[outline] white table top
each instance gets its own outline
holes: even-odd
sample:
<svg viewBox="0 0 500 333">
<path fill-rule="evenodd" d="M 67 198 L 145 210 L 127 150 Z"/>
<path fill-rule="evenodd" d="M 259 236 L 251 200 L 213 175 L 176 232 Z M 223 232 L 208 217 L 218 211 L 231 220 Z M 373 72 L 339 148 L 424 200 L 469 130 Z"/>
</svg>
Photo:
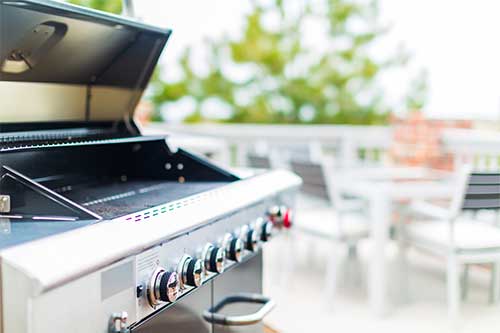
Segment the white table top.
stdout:
<svg viewBox="0 0 500 333">
<path fill-rule="evenodd" d="M 358 197 L 373 198 L 373 196 L 383 196 L 393 200 L 418 199 L 447 199 L 452 197 L 455 190 L 456 186 L 452 173 L 444 172 L 421 168 L 390 167 L 386 168 L 378 167 L 380 168 L 363 169 L 346 171 L 342 175 L 342 182 L 336 185 L 340 187 L 340 191 L 346 194 L 353 195 Z"/>
</svg>

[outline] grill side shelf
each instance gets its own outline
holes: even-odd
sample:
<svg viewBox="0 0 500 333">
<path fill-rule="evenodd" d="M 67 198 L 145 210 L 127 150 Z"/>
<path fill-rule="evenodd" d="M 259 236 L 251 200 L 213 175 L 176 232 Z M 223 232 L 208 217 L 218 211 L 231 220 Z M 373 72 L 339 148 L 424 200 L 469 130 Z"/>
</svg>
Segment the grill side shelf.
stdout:
<svg viewBox="0 0 500 333">
<path fill-rule="evenodd" d="M 23 219 L 59 221 L 92 220 L 98 220 L 102 219 L 100 216 L 77 204 L 46 187 L 36 182 L 19 172 L 5 165 L 0 170 L 0 195 L 9 198 L 10 203 L 9 211 L 4 211 L 0 213 L 12 219 Z"/>
</svg>

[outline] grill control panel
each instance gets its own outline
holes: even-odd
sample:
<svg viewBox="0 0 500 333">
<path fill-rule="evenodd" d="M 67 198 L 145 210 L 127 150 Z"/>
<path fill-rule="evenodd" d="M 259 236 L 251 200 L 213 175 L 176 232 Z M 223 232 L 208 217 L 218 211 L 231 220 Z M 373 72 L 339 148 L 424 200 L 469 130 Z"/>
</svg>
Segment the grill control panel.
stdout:
<svg viewBox="0 0 500 333">
<path fill-rule="evenodd" d="M 279 231 L 291 225 L 291 212 L 286 206 L 277 206 L 267 207 L 261 204 L 212 222 L 201 228 L 173 239 L 142 253 L 136 257 L 136 276 L 137 290 L 145 291 L 137 294 L 137 319 L 140 320 L 152 314 L 157 310 L 174 302 L 194 289 L 198 288 L 206 282 L 255 254 L 260 250 L 263 244 L 270 240 Z"/>
</svg>

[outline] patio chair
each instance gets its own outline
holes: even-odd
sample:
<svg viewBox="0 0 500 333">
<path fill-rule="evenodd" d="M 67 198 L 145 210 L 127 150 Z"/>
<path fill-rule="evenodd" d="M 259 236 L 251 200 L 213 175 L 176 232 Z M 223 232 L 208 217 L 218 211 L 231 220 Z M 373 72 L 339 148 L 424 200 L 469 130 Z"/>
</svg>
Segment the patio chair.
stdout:
<svg viewBox="0 0 500 333">
<path fill-rule="evenodd" d="M 277 168 L 281 168 L 290 169 L 290 160 L 307 161 L 319 161 L 322 157 L 322 147 L 320 143 L 316 141 L 301 143 L 286 143 L 280 142 L 274 143 L 263 141 L 257 141 L 254 145 L 254 147 L 246 153 L 247 165 L 252 168 L 262 169 Z"/>
<path fill-rule="evenodd" d="M 270 159 L 269 155 L 261 155 L 254 153 L 248 153 L 247 156 L 248 166 L 252 168 L 259 169 L 271 169 L 272 167 L 271 159 Z"/>
<path fill-rule="evenodd" d="M 410 211 L 416 213 L 430 217 L 430 220 L 416 221 L 407 224 L 403 224 L 401 238 L 404 243 L 423 248 L 435 254 L 447 257 L 447 272 L 448 306 L 449 316 L 452 321 L 458 319 L 461 299 L 461 292 L 466 286 L 461 286 L 461 268 L 470 264 L 492 264 L 490 291 L 490 300 L 494 302 L 498 301 L 498 289 L 500 269 L 500 229 L 492 222 L 478 220 L 472 213 L 485 210 L 499 211 L 500 207 L 500 173 L 471 173 L 471 167 L 465 167 L 458 172 L 456 191 L 448 208 L 444 208 L 425 202 L 415 202 L 410 205 Z"/>
<path fill-rule="evenodd" d="M 325 161 L 318 163 L 307 161 L 291 161 L 291 169 L 303 179 L 302 193 L 299 197 L 294 222 L 295 236 L 304 234 L 332 241 L 334 247 L 338 244 L 346 245 L 348 249 L 348 259 L 352 264 L 357 258 L 357 246 L 360 240 L 366 238 L 369 234 L 369 228 L 365 214 L 365 203 L 359 199 L 343 197 L 336 189 L 335 183 L 342 180 L 341 174 L 332 167 Z M 327 268 L 325 276 L 325 285 L 326 295 L 332 298 L 335 294 L 338 274 L 338 263 L 339 259 L 334 248 L 328 257 Z M 297 242 L 292 240 L 292 246 L 296 246 Z M 353 279 L 360 279 L 359 275 Z"/>
</svg>

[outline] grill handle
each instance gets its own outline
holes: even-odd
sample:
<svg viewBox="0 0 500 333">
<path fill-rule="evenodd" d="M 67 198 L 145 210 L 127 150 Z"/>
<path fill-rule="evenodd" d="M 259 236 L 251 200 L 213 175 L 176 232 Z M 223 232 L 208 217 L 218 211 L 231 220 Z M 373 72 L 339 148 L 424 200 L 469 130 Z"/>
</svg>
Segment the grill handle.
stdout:
<svg viewBox="0 0 500 333">
<path fill-rule="evenodd" d="M 204 311 L 203 318 L 209 323 L 227 326 L 246 326 L 256 324 L 262 321 L 274 308 L 276 304 L 271 298 L 256 294 L 243 294 L 243 293 L 226 297 L 217 304 L 208 310 Z M 232 304 L 236 304 L 239 303 L 248 303 L 261 304 L 263 305 L 257 312 L 245 315 L 232 316 L 228 316 L 218 313 L 221 310 L 226 306 Z"/>
</svg>

